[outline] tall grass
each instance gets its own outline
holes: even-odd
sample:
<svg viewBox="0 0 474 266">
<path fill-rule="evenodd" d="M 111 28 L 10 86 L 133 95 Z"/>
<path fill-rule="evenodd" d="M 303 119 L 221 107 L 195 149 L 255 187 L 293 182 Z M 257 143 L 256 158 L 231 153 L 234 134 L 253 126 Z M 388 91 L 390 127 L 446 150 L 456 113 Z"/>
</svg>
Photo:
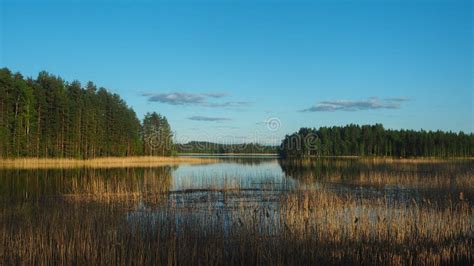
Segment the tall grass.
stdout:
<svg viewBox="0 0 474 266">
<path fill-rule="evenodd" d="M 306 183 L 310 183 L 320 180 L 324 181 L 353 183 L 360 185 L 398 185 L 408 187 L 446 189 L 453 185 L 453 181 L 458 187 L 463 187 L 474 190 L 474 160 L 462 159 L 450 159 L 446 160 L 440 159 L 404 159 L 382 158 L 364 158 L 360 159 L 332 159 L 310 160 L 281 160 L 280 164 L 283 170 L 287 175 Z"/>
<path fill-rule="evenodd" d="M 33 188 L 21 190 L 29 193 L 40 192 L 34 197 L 5 190 L 0 195 L 0 264 L 30 264 L 169 265 L 304 265 L 337 264 L 365 265 L 369 264 L 392 265 L 409 265 L 472 264 L 474 260 L 474 220 L 472 199 L 464 194 L 447 199 L 441 204 L 421 199 L 394 202 L 391 197 L 362 198 L 353 193 L 337 194 L 324 185 L 317 189 L 288 191 L 284 193 L 261 191 L 256 201 L 249 202 L 249 191 L 236 189 L 232 183 L 215 190 L 184 191 L 178 194 L 169 192 L 172 180 L 171 167 L 159 169 L 147 169 L 130 172 L 126 169 L 82 170 L 75 175 L 56 176 L 49 186 L 59 186 L 54 190 L 48 190 L 38 181 L 22 185 Z M 7 185 L 13 189 L 17 184 L 12 181 Z M 16 205 L 6 198 L 15 198 Z M 387 173 L 380 181 L 390 178 Z"/>
<path fill-rule="evenodd" d="M 109 157 L 89 159 L 57 158 L 26 158 L 4 159 L 0 159 L 0 168 L 11 169 L 59 169 L 84 167 L 91 168 L 116 168 L 139 167 L 153 167 L 166 165 L 189 164 L 213 163 L 218 161 L 216 159 L 206 158 L 178 157 L 168 157 L 146 156 L 139 156 L 135 157 Z"/>
<path fill-rule="evenodd" d="M 181 210 L 171 205 L 159 209 L 159 218 L 151 219 L 153 215 L 147 211 L 127 221 L 127 209 L 113 204 L 105 205 L 95 202 L 84 203 L 72 202 L 51 205 L 40 213 L 23 208 L 1 212 L 0 236 L 2 240 L 0 257 L 3 264 L 183 264 L 306 264 L 321 263 L 382 264 L 387 265 L 410 264 L 430 265 L 435 264 L 460 264 L 474 261 L 473 244 L 472 208 L 462 202 L 453 202 L 450 207 L 441 209 L 435 206 L 420 206 L 415 203 L 405 205 L 387 206 L 385 202 L 367 203 L 348 198 L 343 198 L 321 191 L 316 193 L 290 195 L 281 199 L 281 209 L 275 211 L 263 206 L 256 206 L 252 209 L 242 208 L 235 209 L 226 224 L 214 211 L 205 211 L 202 215 L 186 216 L 187 209 Z"/>
<path fill-rule="evenodd" d="M 214 205 L 207 209 L 181 208 L 172 203 L 163 205 L 148 203 L 144 210 L 141 204 L 143 194 L 135 191 L 125 192 L 129 200 L 123 202 L 124 190 L 117 188 L 115 197 L 90 197 L 87 202 L 82 201 L 84 197 L 69 198 L 65 201 L 51 202 L 39 209 L 31 208 L 24 205 L 13 209 L 1 209 L 0 236 L 2 243 L 0 250 L 0 261 L 4 264 L 180 264 L 188 265 L 205 264 L 305 264 L 324 263 L 379 264 L 388 265 L 411 264 L 429 265 L 436 264 L 457 264 L 473 262 L 473 209 L 464 201 L 453 202 L 447 207 L 421 205 L 415 202 L 391 205 L 385 200 L 372 201 L 346 197 L 340 197 L 325 190 L 293 193 L 282 197 L 274 207 L 263 204 L 253 206 L 239 205 L 227 214 Z M 99 184 L 94 190 L 104 188 Z"/>
</svg>

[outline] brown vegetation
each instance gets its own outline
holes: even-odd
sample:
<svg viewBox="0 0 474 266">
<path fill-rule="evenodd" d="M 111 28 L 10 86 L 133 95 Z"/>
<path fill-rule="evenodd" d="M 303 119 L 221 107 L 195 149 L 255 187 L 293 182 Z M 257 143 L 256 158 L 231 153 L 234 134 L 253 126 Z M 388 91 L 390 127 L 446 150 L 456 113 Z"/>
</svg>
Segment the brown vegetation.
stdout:
<svg viewBox="0 0 474 266">
<path fill-rule="evenodd" d="M 232 186 L 219 189 L 182 191 L 178 193 L 169 190 L 172 185 L 171 167 L 133 170 L 126 169 L 84 169 L 71 179 L 71 173 L 48 180 L 58 188 L 47 196 L 44 190 L 46 186 L 40 182 L 43 178 L 32 178 L 31 183 L 21 184 L 33 188 L 22 193 L 11 194 L 12 190 L 5 190 L 0 198 L 0 264 L 35 264 L 196 265 L 293 265 L 346 264 L 410 265 L 471 264 L 474 260 L 474 209 L 469 194 L 460 194 L 445 200 L 441 204 L 420 198 L 397 201 L 390 197 L 362 198 L 350 193 L 338 194 L 323 185 L 316 189 L 288 191 L 284 193 L 260 192 L 259 201 L 250 202 L 245 193 L 259 193 L 254 191 L 239 190 Z M 387 173 L 375 181 L 366 181 L 374 177 L 366 175 L 360 177 L 361 182 L 387 182 L 390 177 Z M 465 176 L 466 190 L 472 191 L 472 172 L 467 172 L 471 177 L 471 182 Z M 19 188 L 22 177 L 7 184 L 11 188 Z M 440 181 L 436 187 L 447 190 L 451 184 Z M 409 172 L 403 178 L 392 174 L 395 180 L 410 179 Z M 441 170 L 438 174 L 439 181 L 443 178 Z M 420 173 L 415 179 L 426 178 Z M 410 170 L 414 166 L 401 166 Z"/>
<path fill-rule="evenodd" d="M 26 158 L 4 159 L 0 159 L 0 168 L 15 169 L 51 169 L 74 168 L 80 167 L 95 168 L 114 168 L 137 167 L 152 167 L 168 165 L 189 164 L 213 163 L 217 161 L 216 159 L 183 157 L 167 157 L 145 156 L 140 156 L 136 157 L 111 157 L 88 159 L 56 158 Z"/>
<path fill-rule="evenodd" d="M 474 260 L 472 249 L 473 241 L 472 208 L 463 202 L 454 202 L 447 208 L 419 205 L 415 202 L 405 205 L 390 206 L 386 201 L 361 201 L 351 198 L 341 198 L 324 190 L 311 193 L 292 194 L 280 199 L 281 208 L 276 210 L 264 205 L 248 208 L 243 206 L 233 210 L 229 219 L 222 218 L 215 207 L 204 210 L 180 208 L 173 204 L 147 209 L 140 207 L 140 197 L 132 196 L 136 201 L 123 205 L 108 201 L 106 206 L 100 201 L 71 201 L 50 205 L 40 213 L 21 207 L 1 213 L 0 235 L 3 243 L 0 249 L 0 260 L 6 264 L 46 264 L 50 263 L 65 264 L 150 264 L 269 264 L 273 265 L 326 263 L 379 264 L 383 265 L 465 263 Z M 154 218 L 153 211 L 160 215 Z"/>
</svg>

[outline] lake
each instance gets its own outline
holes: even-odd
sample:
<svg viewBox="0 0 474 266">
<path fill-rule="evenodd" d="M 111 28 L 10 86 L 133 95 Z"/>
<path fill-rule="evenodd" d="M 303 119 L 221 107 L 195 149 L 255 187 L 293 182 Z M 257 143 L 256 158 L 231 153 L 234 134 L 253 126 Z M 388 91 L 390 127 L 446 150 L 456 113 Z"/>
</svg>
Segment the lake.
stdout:
<svg viewBox="0 0 474 266">
<path fill-rule="evenodd" d="M 283 160 L 270 156 L 224 156 L 216 163 L 157 167 L 99 169 L 80 168 L 74 169 L 0 170 L 0 198 L 2 207 L 0 227 L 4 247 L 0 249 L 0 261 L 6 263 L 35 263 L 49 261 L 54 263 L 79 264 L 93 261 L 102 264 L 306 264 L 320 262 L 331 264 L 348 263 L 360 264 L 434 263 L 469 263 L 473 261 L 473 226 L 474 168 L 472 160 L 416 160 L 337 158 L 327 158 L 316 160 Z"/>
</svg>

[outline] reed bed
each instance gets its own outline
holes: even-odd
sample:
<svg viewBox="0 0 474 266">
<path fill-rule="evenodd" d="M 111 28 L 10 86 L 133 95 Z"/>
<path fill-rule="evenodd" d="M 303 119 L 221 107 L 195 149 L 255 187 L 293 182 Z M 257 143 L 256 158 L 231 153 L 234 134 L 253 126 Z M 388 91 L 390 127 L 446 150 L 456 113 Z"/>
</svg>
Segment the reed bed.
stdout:
<svg viewBox="0 0 474 266">
<path fill-rule="evenodd" d="M 58 158 L 26 158 L 4 159 L 0 159 L 0 168 L 11 169 L 66 169 L 82 167 L 93 168 L 115 168 L 138 167 L 154 167 L 168 165 L 191 164 L 197 164 L 214 163 L 218 161 L 217 159 L 207 158 L 177 157 L 140 156 L 136 157 L 111 157 L 88 159 Z"/>
<path fill-rule="evenodd" d="M 429 164 L 434 163 L 443 163 L 450 162 L 465 161 L 469 161 L 474 162 L 474 157 L 454 157 L 450 158 L 432 157 L 421 157 L 407 158 L 385 157 L 360 157 L 359 159 L 363 161 L 379 164 L 393 163 L 400 164 L 421 164 L 425 163 Z"/>
<path fill-rule="evenodd" d="M 472 265 L 474 261 L 474 205 L 471 196 L 473 190 L 471 165 L 467 163 L 448 164 L 444 163 L 430 164 L 390 165 L 357 165 L 352 177 L 362 184 L 411 184 L 417 187 L 433 178 L 433 185 L 422 186 L 447 195 L 439 202 L 420 197 L 396 200 L 388 196 L 365 198 L 353 193 L 336 193 L 326 184 L 310 189 L 301 188 L 282 191 L 269 189 L 247 190 L 232 182 L 223 182 L 220 186 L 178 191 L 172 191 L 173 182 L 172 167 L 136 169 L 119 168 L 115 169 L 21 170 L 5 170 L 0 189 L 0 265 L 88 264 L 101 265 L 319 265 Z M 323 175 L 330 173 L 336 181 L 348 174 L 345 164 L 334 171 L 323 170 Z M 457 193 L 451 197 L 448 193 L 453 187 L 466 189 L 466 193 Z M 459 175 L 462 182 L 453 181 L 450 175 Z M 311 172 L 299 172 L 304 175 Z"/>
<path fill-rule="evenodd" d="M 445 189 L 453 186 L 462 187 L 474 191 L 474 160 L 466 159 L 404 159 L 382 158 L 363 158 L 361 159 L 345 159 L 288 161 L 284 160 L 280 161 L 281 167 L 286 174 L 305 183 L 313 183 L 314 181 L 335 182 L 343 182 L 361 185 L 395 185 L 407 187 Z"/>
<path fill-rule="evenodd" d="M 452 201 L 447 208 L 414 202 L 393 205 L 387 200 L 363 200 L 346 196 L 341 197 L 324 189 L 317 191 L 303 191 L 282 195 L 274 204 L 238 205 L 231 210 L 223 209 L 216 204 L 200 209 L 190 205 L 181 206 L 172 201 L 165 204 L 144 202 L 142 197 L 143 193 L 131 192 L 130 201 L 123 202 L 122 190 L 118 188 L 116 197 L 96 198 L 92 201 L 52 201 L 44 204 L 39 212 L 24 205 L 13 209 L 3 209 L 0 213 L 0 236 L 2 240 L 0 251 L 0 264 L 62 264 L 177 265 L 189 265 L 212 264 L 216 265 L 259 264 L 283 265 L 294 264 L 339 264 L 428 265 L 472 263 L 474 259 L 472 248 L 474 244 L 473 209 L 465 200 Z"/>
</svg>

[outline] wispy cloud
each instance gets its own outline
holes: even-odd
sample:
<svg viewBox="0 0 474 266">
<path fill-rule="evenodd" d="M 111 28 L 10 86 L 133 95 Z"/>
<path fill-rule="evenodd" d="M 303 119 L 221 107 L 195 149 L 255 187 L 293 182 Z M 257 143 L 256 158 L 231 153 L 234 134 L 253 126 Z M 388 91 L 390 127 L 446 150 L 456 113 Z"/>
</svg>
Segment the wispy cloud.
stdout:
<svg viewBox="0 0 474 266">
<path fill-rule="evenodd" d="M 384 109 L 400 109 L 403 103 L 407 102 L 410 99 L 402 97 L 396 97 L 381 99 L 377 97 L 372 97 L 367 99 L 361 100 L 345 100 L 319 101 L 316 105 L 306 109 L 301 110 L 301 112 L 321 112 L 344 111 L 348 111 L 350 112 L 367 110 Z"/>
<path fill-rule="evenodd" d="M 251 105 L 251 103 L 250 102 L 240 101 L 226 101 L 228 102 L 218 103 L 206 103 L 202 106 L 211 107 L 217 107 L 230 108 L 247 107 Z"/>
<path fill-rule="evenodd" d="M 198 121 L 213 122 L 217 122 L 228 121 L 232 120 L 230 118 L 220 117 L 216 117 L 198 116 L 192 116 L 187 118 L 190 120 Z"/>
<path fill-rule="evenodd" d="M 205 93 L 201 94 L 204 95 L 208 97 L 217 98 L 222 98 L 228 96 L 228 94 L 226 93 Z"/>
<path fill-rule="evenodd" d="M 145 93 L 141 95 L 147 97 L 148 97 L 148 101 L 153 102 L 157 102 L 170 104 L 175 105 L 198 104 L 202 104 L 206 103 L 206 98 L 204 95 L 200 94 L 196 94 L 177 92 L 174 92 L 170 93 Z"/>
<path fill-rule="evenodd" d="M 220 99 L 228 96 L 228 93 L 221 93 L 217 92 L 211 93 L 196 93 L 174 92 L 168 93 L 143 93 L 142 96 L 147 97 L 149 102 L 156 102 L 174 105 L 191 105 L 207 107 L 216 108 L 236 108 L 247 107 L 251 105 L 251 102 L 241 101 L 235 101 L 215 102 L 216 99 Z"/>
</svg>

